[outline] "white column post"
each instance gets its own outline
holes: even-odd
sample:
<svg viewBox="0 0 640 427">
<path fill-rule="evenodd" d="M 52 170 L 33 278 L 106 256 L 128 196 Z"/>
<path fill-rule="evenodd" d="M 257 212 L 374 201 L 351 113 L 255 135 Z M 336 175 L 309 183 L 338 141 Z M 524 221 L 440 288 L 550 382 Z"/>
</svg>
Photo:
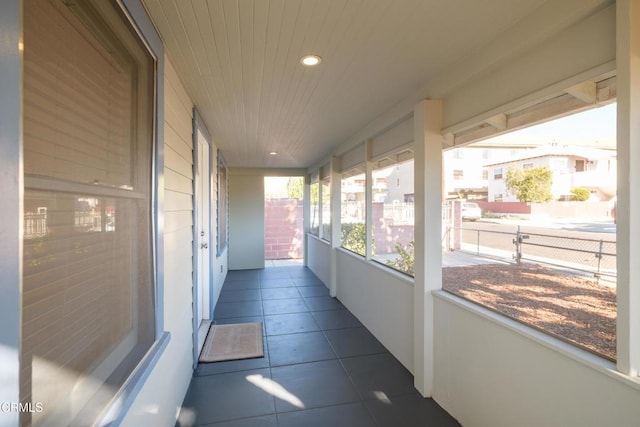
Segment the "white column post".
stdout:
<svg viewBox="0 0 640 427">
<path fill-rule="evenodd" d="M 640 122 L 640 39 L 640 2 L 633 0 L 619 0 L 616 4 L 617 14 L 616 27 L 617 104 L 617 171 L 617 207 L 616 211 L 617 227 L 617 366 L 619 371 L 636 377 L 640 372 L 640 265 L 637 261 L 640 257 Z"/>
<path fill-rule="evenodd" d="M 442 288 L 442 250 L 441 246 L 442 220 L 442 102 L 438 100 L 424 100 L 414 106 L 414 142 L 415 158 L 414 162 L 415 208 L 415 258 L 414 301 L 414 385 L 423 396 L 430 397 L 433 393 L 433 334 L 434 330 L 433 319 L 433 297 L 430 291 Z"/>
<path fill-rule="evenodd" d="M 340 163 L 340 159 L 334 156 L 331 158 L 330 171 L 331 177 L 330 181 L 331 189 L 331 277 L 329 289 L 331 297 L 336 297 L 338 288 L 337 277 L 337 250 L 341 245 L 341 184 Z"/>
<path fill-rule="evenodd" d="M 303 256 L 303 265 L 306 266 L 308 265 L 308 234 L 310 230 L 310 178 L 310 174 L 306 173 L 304 177 L 303 190 Z"/>
</svg>

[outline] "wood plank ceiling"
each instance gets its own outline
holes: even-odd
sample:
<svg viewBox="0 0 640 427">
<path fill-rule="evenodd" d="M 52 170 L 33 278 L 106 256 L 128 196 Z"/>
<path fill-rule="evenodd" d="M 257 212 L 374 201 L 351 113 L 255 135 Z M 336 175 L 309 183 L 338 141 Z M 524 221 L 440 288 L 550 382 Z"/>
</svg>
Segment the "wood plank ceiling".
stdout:
<svg viewBox="0 0 640 427">
<path fill-rule="evenodd" d="M 222 150 L 230 166 L 255 167 L 307 167 L 318 161 L 377 117 L 433 79 L 440 77 L 465 56 L 494 40 L 541 5 L 542 0 L 175 0 L 143 0 L 167 47 L 168 55 L 212 134 L 216 145 Z M 310 53 L 322 56 L 322 62 L 317 67 L 307 68 L 300 64 L 300 57 Z"/>
</svg>

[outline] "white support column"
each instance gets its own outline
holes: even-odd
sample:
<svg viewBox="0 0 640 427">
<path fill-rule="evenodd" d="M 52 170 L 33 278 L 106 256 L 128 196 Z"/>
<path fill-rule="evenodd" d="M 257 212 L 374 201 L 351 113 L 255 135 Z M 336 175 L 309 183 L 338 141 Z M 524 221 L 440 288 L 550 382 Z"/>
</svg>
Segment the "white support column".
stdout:
<svg viewBox="0 0 640 427">
<path fill-rule="evenodd" d="M 308 173 L 304 175 L 303 196 L 303 261 L 304 266 L 308 266 L 308 234 L 310 230 L 310 176 Z"/>
<path fill-rule="evenodd" d="M 640 2 L 636 0 L 620 0 L 616 3 L 617 13 L 617 48 L 616 52 L 617 86 L 617 156 L 618 160 L 617 191 L 618 196 L 616 213 L 617 225 L 617 366 L 620 372 L 636 377 L 640 372 L 640 265 L 637 261 L 640 257 L 640 89 Z"/>
<path fill-rule="evenodd" d="M 331 176 L 330 182 L 331 188 L 331 271 L 330 294 L 333 298 L 337 296 L 338 283 L 337 282 L 337 250 L 341 245 L 341 184 L 340 163 L 340 159 L 335 156 L 331 158 L 330 170 Z"/>
<path fill-rule="evenodd" d="M 366 186 L 365 189 L 365 237 L 366 235 L 365 243 L 366 251 L 365 258 L 370 261 L 373 257 L 373 249 L 374 243 L 373 234 L 373 222 L 372 224 L 373 212 L 372 202 L 373 194 L 373 177 L 372 179 L 373 164 L 371 161 L 373 145 L 373 141 L 371 140 L 366 141 L 365 152 L 366 159 L 365 168 L 366 168 L 365 179 Z"/>
<path fill-rule="evenodd" d="M 441 133 L 442 121 L 442 102 L 438 100 L 424 100 L 414 106 L 414 135 L 415 165 L 414 169 L 415 199 L 415 268 L 414 291 L 414 386 L 425 398 L 433 395 L 433 334 L 434 330 L 433 319 L 433 297 L 430 291 L 442 288 L 442 250 L 441 246 L 442 228 L 442 149 L 443 137 Z"/>
</svg>

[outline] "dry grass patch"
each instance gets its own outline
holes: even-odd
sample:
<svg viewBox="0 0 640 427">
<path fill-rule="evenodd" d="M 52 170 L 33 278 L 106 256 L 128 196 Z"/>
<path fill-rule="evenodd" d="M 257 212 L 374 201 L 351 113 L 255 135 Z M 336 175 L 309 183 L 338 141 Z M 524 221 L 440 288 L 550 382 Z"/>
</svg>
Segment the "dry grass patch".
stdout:
<svg viewBox="0 0 640 427">
<path fill-rule="evenodd" d="M 530 264 L 515 265 L 507 264 L 487 264 L 459 267 L 443 267 L 443 289 L 487 307 L 514 319 L 540 329 L 550 334 L 569 341 L 615 361 L 616 353 L 616 290 L 596 283 L 593 279 L 567 274 L 567 272 Z"/>
</svg>

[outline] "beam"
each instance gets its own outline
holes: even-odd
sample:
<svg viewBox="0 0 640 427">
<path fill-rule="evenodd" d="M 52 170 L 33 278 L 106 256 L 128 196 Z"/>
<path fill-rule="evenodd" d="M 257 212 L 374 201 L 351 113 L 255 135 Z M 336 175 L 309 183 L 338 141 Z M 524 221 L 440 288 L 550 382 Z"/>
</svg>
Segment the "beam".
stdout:
<svg viewBox="0 0 640 427">
<path fill-rule="evenodd" d="M 597 86 L 596 82 L 592 81 L 585 81 L 566 89 L 565 92 L 584 102 L 588 104 L 595 104 L 597 100 Z"/>
<path fill-rule="evenodd" d="M 507 129 L 507 115 L 505 114 L 498 114 L 496 115 L 491 117 L 485 120 L 485 123 L 489 124 L 489 125 L 498 130 L 503 130 Z"/>
<path fill-rule="evenodd" d="M 443 136 L 443 148 L 450 148 L 454 146 L 455 144 L 455 137 L 453 133 L 445 133 Z"/>
<path fill-rule="evenodd" d="M 483 140 L 509 132 L 588 109 L 592 108 L 596 105 L 605 105 L 615 101 L 617 96 L 617 82 L 616 77 L 610 77 L 594 83 L 595 100 L 588 104 L 582 99 L 568 93 L 568 89 L 549 99 L 534 104 L 528 107 L 502 114 L 495 114 L 487 118 L 478 118 L 476 125 L 457 131 L 444 133 L 443 148 L 446 149 L 455 146 L 462 146 Z M 581 85 L 574 85 L 573 88 Z"/>
</svg>

